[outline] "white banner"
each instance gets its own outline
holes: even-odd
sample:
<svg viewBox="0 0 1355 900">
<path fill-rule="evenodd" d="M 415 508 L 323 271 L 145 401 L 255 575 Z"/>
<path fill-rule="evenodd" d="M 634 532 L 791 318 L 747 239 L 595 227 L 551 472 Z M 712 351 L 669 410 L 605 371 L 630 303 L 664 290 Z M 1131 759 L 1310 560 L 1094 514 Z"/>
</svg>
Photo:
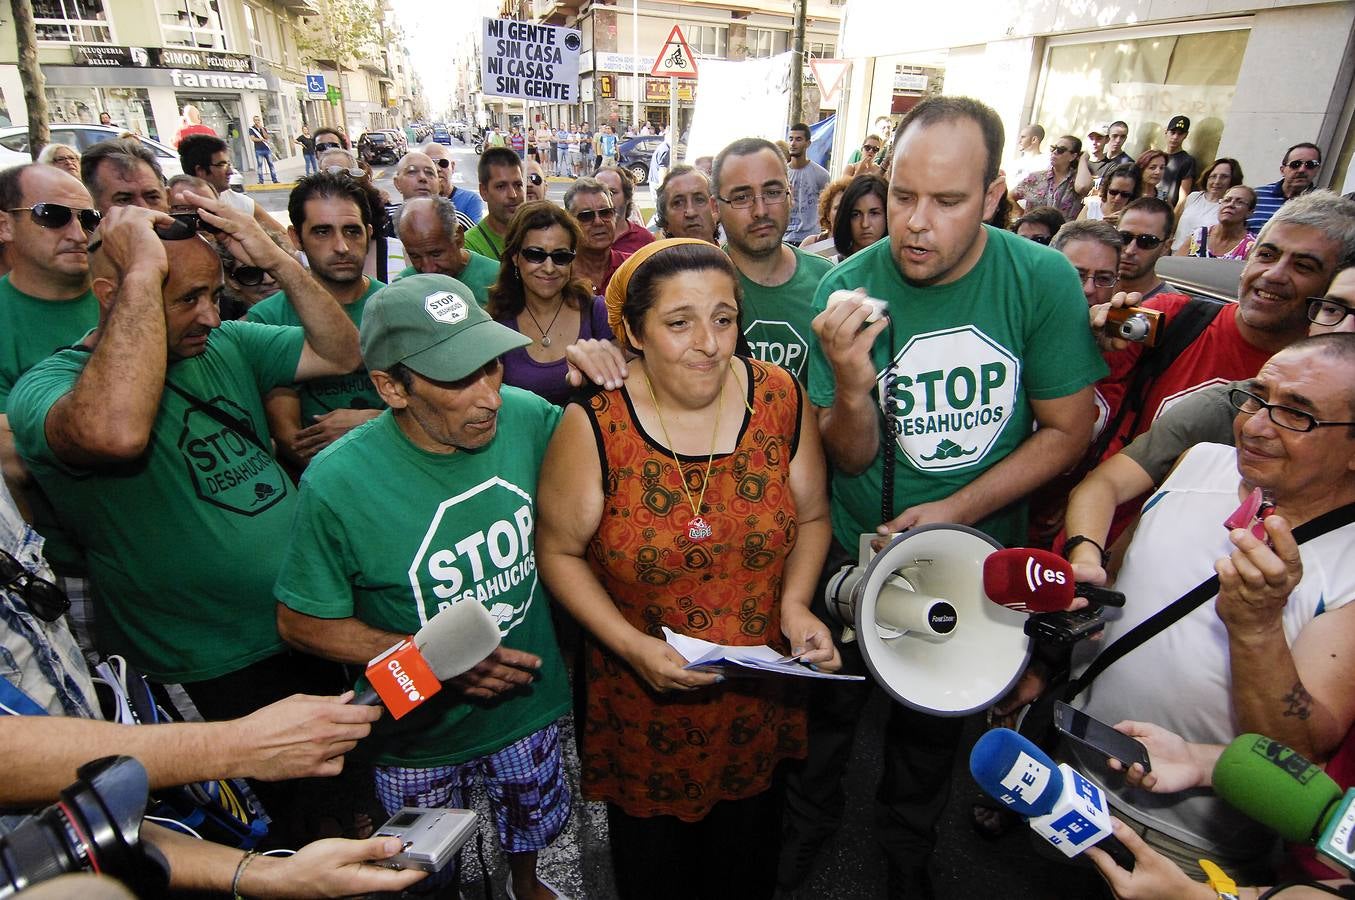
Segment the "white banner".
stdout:
<svg viewBox="0 0 1355 900">
<path fill-rule="evenodd" d="M 688 163 L 702 156 L 715 156 L 724 146 L 741 137 L 761 137 L 772 141 L 784 139 L 789 125 L 788 116 L 792 53 L 788 52 L 771 58 L 733 62 L 709 59 L 701 60 L 697 95 L 686 156 Z"/>
<path fill-rule="evenodd" d="M 579 103 L 578 78 L 581 38 L 579 30 L 507 19 L 484 18 L 481 82 L 485 95 L 555 103 Z"/>
</svg>

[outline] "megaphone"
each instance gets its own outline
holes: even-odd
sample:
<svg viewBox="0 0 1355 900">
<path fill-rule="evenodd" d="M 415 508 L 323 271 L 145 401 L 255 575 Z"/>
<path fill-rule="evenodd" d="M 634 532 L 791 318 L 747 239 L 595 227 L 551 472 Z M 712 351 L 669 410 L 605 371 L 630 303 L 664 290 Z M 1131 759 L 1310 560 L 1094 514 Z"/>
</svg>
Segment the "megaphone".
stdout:
<svg viewBox="0 0 1355 900">
<path fill-rule="evenodd" d="M 991 706 L 1015 684 L 1029 662 L 1031 643 L 1023 628 L 1027 615 L 989 601 L 983 587 L 984 560 L 1002 545 L 980 531 L 961 525 L 933 524 L 900 533 L 878 554 L 870 548 L 877 535 L 861 535 L 858 564 L 846 566 L 829 579 L 824 592 L 829 613 L 843 626 L 843 641 L 856 641 L 872 677 L 896 700 L 911 708 L 936 716 L 962 716 Z"/>
</svg>

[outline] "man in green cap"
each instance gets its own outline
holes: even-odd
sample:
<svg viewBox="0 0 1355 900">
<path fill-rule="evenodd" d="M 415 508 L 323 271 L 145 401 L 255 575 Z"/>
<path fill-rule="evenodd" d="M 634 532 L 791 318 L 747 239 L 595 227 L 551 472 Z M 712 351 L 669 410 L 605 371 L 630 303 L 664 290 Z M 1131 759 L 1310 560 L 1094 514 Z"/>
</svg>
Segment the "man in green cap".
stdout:
<svg viewBox="0 0 1355 900">
<path fill-rule="evenodd" d="M 279 631 L 285 640 L 321 657 L 364 665 L 454 602 L 481 603 L 498 621 L 503 643 L 496 652 L 398 722 L 382 720 L 367 743 L 376 755 L 376 789 L 388 813 L 407 807 L 467 806 L 470 785 L 481 779 L 495 807 L 501 845 L 509 857 L 511 896 L 548 898 L 559 893 L 536 876 L 536 858 L 564 826 L 572 803 L 560 766 L 557 719 L 568 710 L 569 692 L 533 550 L 537 471 L 561 411 L 533 394 L 502 385 L 501 354 L 529 340 L 490 319 L 463 284 L 444 275 L 418 273 L 384 288 L 368 301 L 360 330 L 363 358 L 387 410 L 317 454 L 303 477 L 299 506 L 276 588 Z M 455 883 L 449 868 L 434 878 Z"/>
</svg>

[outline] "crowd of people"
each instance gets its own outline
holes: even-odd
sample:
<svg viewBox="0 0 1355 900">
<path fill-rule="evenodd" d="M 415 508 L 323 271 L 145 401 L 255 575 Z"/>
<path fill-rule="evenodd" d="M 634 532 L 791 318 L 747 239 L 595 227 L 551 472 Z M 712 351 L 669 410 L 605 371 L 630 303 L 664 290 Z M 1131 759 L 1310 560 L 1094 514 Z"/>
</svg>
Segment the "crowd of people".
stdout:
<svg viewBox="0 0 1355 900">
<path fill-rule="evenodd" d="M 1202 898 L 1205 856 L 1252 892 L 1289 874 L 1339 876 L 1231 811 L 1207 789 L 1209 760 L 1239 733 L 1266 733 L 1355 783 L 1355 700 L 1342 666 L 1355 650 L 1355 391 L 1355 202 L 1314 187 L 1322 157 L 1313 143 L 1289 148 L 1277 183 L 1246 188 L 1237 160 L 1182 161 L 1189 119 L 1173 117 L 1163 146 L 1129 159 L 1123 121 L 1053 142 L 1032 124 L 1005 165 L 1000 119 L 977 100 L 937 96 L 867 136 L 841 179 L 806 158 L 809 127 L 793 125 L 784 144 L 744 137 L 698 165 L 672 164 L 654 182 L 656 225 L 647 229 L 630 172 L 615 164 L 615 127 L 512 130 L 479 155 L 475 191 L 455 186 L 448 148 L 429 143 L 402 156 L 388 197 L 338 128 L 309 133 L 315 168 L 291 189 L 284 223 L 231 186 L 229 146 L 210 134 L 185 135 L 174 179 L 137 142 L 113 141 L 0 172 L 0 443 L 5 679 L 34 714 L 0 718 L 0 749 L 11 762 L 0 803 L 13 810 L 50 803 L 84 761 L 113 752 L 141 758 L 154 786 L 243 777 L 271 822 L 261 847 L 302 847 L 284 859 L 192 840 L 151 825 L 142 834 L 170 857 L 175 886 L 257 896 L 456 891 L 456 865 L 428 877 L 371 865 L 399 848 L 367 833 L 402 807 L 464 806 L 477 784 L 487 791 L 512 899 L 564 896 L 540 874 L 537 856 L 558 838 L 578 799 L 603 802 L 620 897 L 796 897 L 848 810 L 842 780 L 873 681 L 732 678 L 688 666 L 667 631 L 721 644 L 764 645 L 824 672 L 867 673 L 856 644 L 844 641 L 822 598 L 825 580 L 856 558 L 859 539 L 941 522 L 972 526 L 1003 544 L 1063 552 L 1081 581 L 1114 586 L 1129 598 L 1101 641 L 1036 647 L 1028 670 L 990 715 L 1006 722 L 1216 572 L 1216 594 L 1097 676 L 1072 702 L 1146 744 L 1154 770 L 1121 772 L 1076 746 L 1058 750 L 1113 795 L 1133 873 L 1101 853 L 1048 886 L 1059 897 Z M 890 704 L 873 819 L 892 897 L 934 897 L 930 866 L 965 722 Z M 366 663 L 455 603 L 481 603 L 498 624 L 502 645 L 399 721 L 349 702 Z M 124 726 L 103 721 L 89 666 L 117 656 L 192 722 Z M 1192 297 L 1156 274 L 1172 251 L 1245 261 L 1234 303 Z M 1113 335 L 1106 319 L 1125 307 L 1162 314 L 1166 338 L 1154 349 Z M 1256 488 L 1274 512 L 1254 529 L 1221 526 Z M 575 785 L 562 768 L 560 719 L 573 714 L 582 765 Z M 999 837 L 1005 816 L 976 807 L 975 827 Z M 547 197 L 547 172 L 572 176 L 561 204 Z"/>
</svg>

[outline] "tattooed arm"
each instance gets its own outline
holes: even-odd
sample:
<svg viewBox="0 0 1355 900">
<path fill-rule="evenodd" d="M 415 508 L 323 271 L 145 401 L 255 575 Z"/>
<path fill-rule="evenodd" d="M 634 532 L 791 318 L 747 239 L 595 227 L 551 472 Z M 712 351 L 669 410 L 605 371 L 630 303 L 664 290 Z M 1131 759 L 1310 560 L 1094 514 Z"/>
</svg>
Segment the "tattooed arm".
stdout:
<svg viewBox="0 0 1355 900">
<path fill-rule="evenodd" d="M 1234 553 L 1216 564 L 1221 586 L 1216 608 L 1228 631 L 1234 713 L 1239 731 L 1266 734 L 1319 763 L 1329 756 L 1355 720 L 1355 693 L 1349 689 L 1351 667 L 1355 660 L 1355 603 L 1315 617 L 1289 646 L 1283 630 L 1282 612 L 1302 576 L 1302 564 L 1287 521 L 1275 515 L 1265 522 L 1274 550 L 1243 529 L 1233 532 Z"/>
</svg>

